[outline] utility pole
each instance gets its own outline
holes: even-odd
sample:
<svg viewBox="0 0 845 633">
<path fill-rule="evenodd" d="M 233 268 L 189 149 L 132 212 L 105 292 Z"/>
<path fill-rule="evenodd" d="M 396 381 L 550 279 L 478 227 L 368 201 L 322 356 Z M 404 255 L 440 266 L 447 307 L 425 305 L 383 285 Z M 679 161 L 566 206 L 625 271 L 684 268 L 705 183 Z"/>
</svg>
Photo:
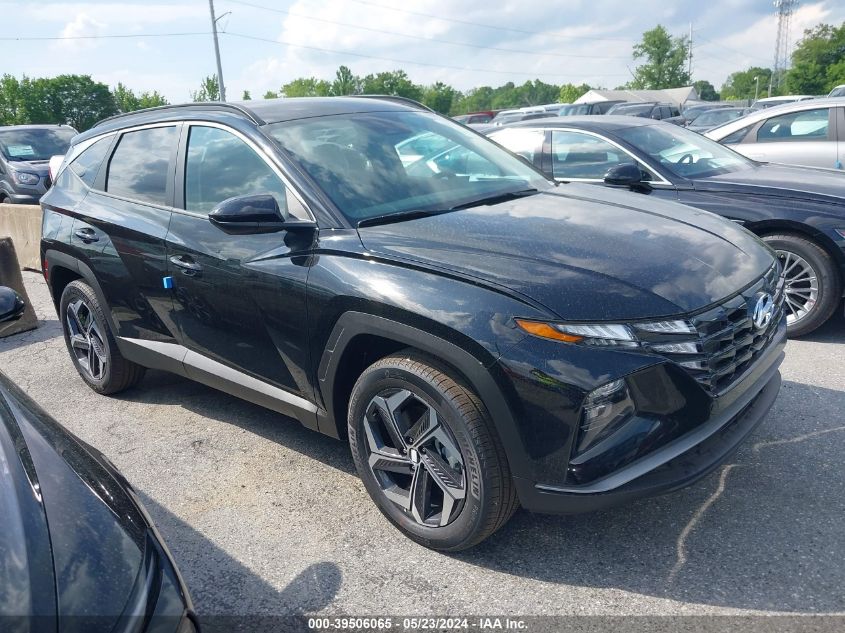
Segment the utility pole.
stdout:
<svg viewBox="0 0 845 633">
<path fill-rule="evenodd" d="M 689 23 L 688 60 L 688 74 L 690 83 L 692 83 L 692 55 L 693 57 L 692 49 L 693 33 L 693 29 L 692 22 Z"/>
<path fill-rule="evenodd" d="M 759 89 L 759 75 L 754 77 L 755 83 L 755 97 L 754 99 L 755 103 L 758 99 Z"/>
<path fill-rule="evenodd" d="M 217 23 L 217 19 L 215 15 L 213 0 L 209 0 L 209 5 L 211 17 L 215 53 L 217 69 L 217 75 L 219 87 L 220 99 L 221 101 L 225 102 L 226 98 L 220 53 L 218 40 Z"/>
</svg>

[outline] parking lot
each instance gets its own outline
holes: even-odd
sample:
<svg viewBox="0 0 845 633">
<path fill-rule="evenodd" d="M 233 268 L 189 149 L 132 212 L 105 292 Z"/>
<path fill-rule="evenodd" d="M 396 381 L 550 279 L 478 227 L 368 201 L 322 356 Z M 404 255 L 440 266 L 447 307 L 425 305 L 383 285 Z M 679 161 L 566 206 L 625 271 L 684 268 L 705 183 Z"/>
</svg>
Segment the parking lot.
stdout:
<svg viewBox="0 0 845 633">
<path fill-rule="evenodd" d="M 80 381 L 65 350 L 60 327 L 41 276 L 24 272 L 27 289 L 41 321 L 38 330 L 0 340 L 0 368 L 61 423 L 108 456 L 137 489 L 179 564 L 201 617 L 215 614 L 490 615 L 634 615 L 773 613 L 845 613 L 845 528 L 845 321 L 840 314 L 810 337 L 788 343 L 782 391 L 766 422 L 726 465 L 688 490 L 598 514 L 570 517 L 535 516 L 521 510 L 501 532 L 471 551 L 448 556 L 419 547 L 392 528 L 373 505 L 355 473 L 347 445 L 309 431 L 273 413 L 179 377 L 150 371 L 139 387 L 113 398 L 97 396 Z"/>
</svg>

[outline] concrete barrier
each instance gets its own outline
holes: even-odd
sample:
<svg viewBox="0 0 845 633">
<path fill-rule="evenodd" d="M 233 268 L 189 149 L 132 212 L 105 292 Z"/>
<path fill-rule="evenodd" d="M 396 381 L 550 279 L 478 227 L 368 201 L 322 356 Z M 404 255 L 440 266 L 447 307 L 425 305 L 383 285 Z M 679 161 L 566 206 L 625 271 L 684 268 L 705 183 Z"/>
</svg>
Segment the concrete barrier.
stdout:
<svg viewBox="0 0 845 633">
<path fill-rule="evenodd" d="M 42 213 L 40 206 L 32 205 L 0 204 L 0 237 L 7 236 L 11 237 L 14 242 L 21 268 L 41 272 L 40 255 L 40 241 L 41 235 Z"/>
<path fill-rule="evenodd" d="M 0 333 L 3 337 L 37 328 L 37 318 L 33 307 L 28 297 L 24 286 L 19 263 L 16 254 L 15 246 L 9 237 L 0 237 L 0 285 L 10 287 L 18 293 L 27 305 L 22 317 L 16 321 L 3 324 Z"/>
</svg>

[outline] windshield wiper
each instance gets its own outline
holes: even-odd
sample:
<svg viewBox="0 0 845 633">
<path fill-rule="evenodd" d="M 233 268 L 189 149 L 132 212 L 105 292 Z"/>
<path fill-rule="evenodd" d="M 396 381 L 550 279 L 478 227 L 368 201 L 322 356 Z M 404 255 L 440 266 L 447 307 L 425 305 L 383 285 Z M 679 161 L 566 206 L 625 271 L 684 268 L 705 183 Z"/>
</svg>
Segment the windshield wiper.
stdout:
<svg viewBox="0 0 845 633">
<path fill-rule="evenodd" d="M 539 193 L 538 189 L 534 188 L 519 190 L 496 194 L 478 199 L 452 207 L 452 210 L 465 209 L 479 206 L 497 204 Z"/>
<path fill-rule="evenodd" d="M 501 193 L 459 204 L 449 208 L 441 209 L 420 209 L 397 212 L 375 216 L 358 221 L 357 227 L 362 227 L 380 225 L 428 217 L 484 205 L 496 204 L 538 193 L 536 188 Z"/>
<path fill-rule="evenodd" d="M 420 209 L 397 212 L 375 216 L 363 219 L 358 222 L 357 227 L 362 227 L 380 225 L 427 217 L 451 212 L 458 209 L 456 207 L 445 209 Z"/>
</svg>

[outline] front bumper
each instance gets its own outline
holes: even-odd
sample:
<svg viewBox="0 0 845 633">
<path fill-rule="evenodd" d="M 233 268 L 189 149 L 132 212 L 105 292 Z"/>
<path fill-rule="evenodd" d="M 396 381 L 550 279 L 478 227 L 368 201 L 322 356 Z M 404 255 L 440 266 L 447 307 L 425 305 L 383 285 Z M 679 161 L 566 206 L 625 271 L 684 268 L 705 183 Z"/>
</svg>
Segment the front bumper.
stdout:
<svg viewBox="0 0 845 633">
<path fill-rule="evenodd" d="M 772 344 L 770 352 L 738 386 L 738 395 L 697 428 L 622 468 L 588 484 L 571 486 L 535 482 L 522 478 L 514 478 L 521 504 L 528 510 L 545 513 L 570 514 L 594 511 L 622 504 L 635 499 L 670 492 L 689 485 L 713 471 L 728 458 L 762 421 L 776 399 L 781 383 L 779 367 L 783 359 L 783 339 Z"/>
</svg>

